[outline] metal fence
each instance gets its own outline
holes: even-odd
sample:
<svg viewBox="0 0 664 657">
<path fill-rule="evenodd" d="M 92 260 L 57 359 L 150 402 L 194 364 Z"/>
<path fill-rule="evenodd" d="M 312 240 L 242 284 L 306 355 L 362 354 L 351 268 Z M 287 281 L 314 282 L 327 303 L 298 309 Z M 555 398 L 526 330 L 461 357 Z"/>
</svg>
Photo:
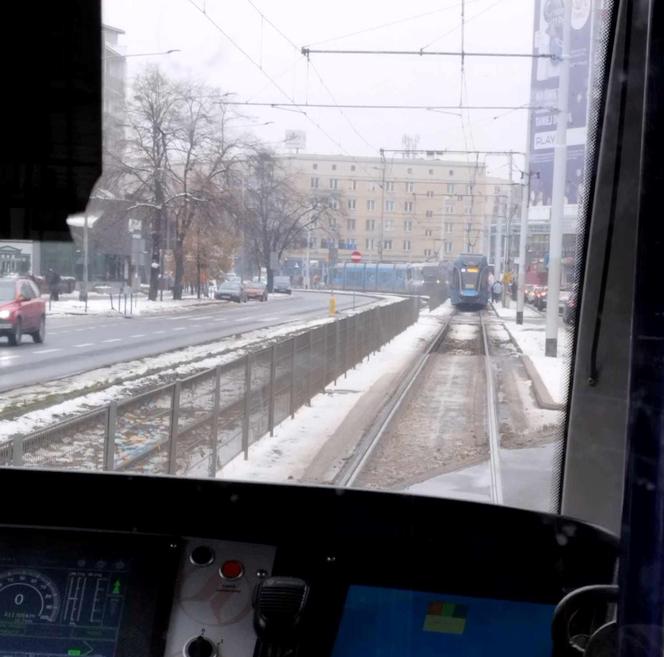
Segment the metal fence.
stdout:
<svg viewBox="0 0 664 657">
<path fill-rule="evenodd" d="M 381 347 L 418 319 L 420 303 L 419 298 L 407 298 L 389 305 L 377 307 L 312 328 L 218 367 L 118 402 L 28 435 L 18 436 L 0 446 L 0 466 L 13 466 L 134 472 L 214 477 L 219 469 L 242 452 L 248 458 L 249 446 L 303 406 L 328 385 Z"/>
</svg>

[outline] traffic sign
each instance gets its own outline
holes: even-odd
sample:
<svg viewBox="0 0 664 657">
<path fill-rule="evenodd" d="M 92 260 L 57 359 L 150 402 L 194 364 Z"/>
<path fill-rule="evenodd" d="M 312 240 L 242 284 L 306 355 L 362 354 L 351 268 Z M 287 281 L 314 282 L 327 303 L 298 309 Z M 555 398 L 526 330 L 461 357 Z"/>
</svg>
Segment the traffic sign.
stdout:
<svg viewBox="0 0 664 657">
<path fill-rule="evenodd" d="M 362 258 L 362 253 L 357 250 L 356 250 L 351 253 L 351 261 L 354 263 L 358 263 L 360 262 Z"/>
</svg>

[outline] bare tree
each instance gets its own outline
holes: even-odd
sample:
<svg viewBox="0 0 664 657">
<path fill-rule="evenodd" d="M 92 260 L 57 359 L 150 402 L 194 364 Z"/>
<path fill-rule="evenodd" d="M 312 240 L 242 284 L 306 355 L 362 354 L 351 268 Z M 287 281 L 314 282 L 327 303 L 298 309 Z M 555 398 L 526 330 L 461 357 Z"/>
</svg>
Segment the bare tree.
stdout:
<svg viewBox="0 0 664 657">
<path fill-rule="evenodd" d="M 301 192 L 275 155 L 268 150 L 259 147 L 249 153 L 246 159 L 240 188 L 236 194 L 235 214 L 245 247 L 249 248 L 257 265 L 266 268 L 268 289 L 273 290 L 274 260 L 280 261 L 286 249 L 301 245 L 307 231 L 323 223 L 336 224 L 336 218 L 340 215 L 338 195 L 308 195 Z"/>
<path fill-rule="evenodd" d="M 229 127 L 234 117 L 224 103 L 224 97 L 219 91 L 188 81 L 176 81 L 167 77 L 157 68 L 151 68 L 135 80 L 127 110 L 126 143 L 117 159 L 115 173 L 121 178 L 124 195 L 133 201 L 127 211 L 141 213 L 150 225 L 151 258 L 149 299 L 157 299 L 162 272 L 162 253 L 172 247 L 175 271 L 173 297 L 181 299 L 187 235 L 200 216 L 209 222 L 210 213 L 214 211 L 220 217 L 224 215 L 224 200 L 229 197 L 228 184 L 230 168 L 236 163 L 239 141 L 229 136 Z"/>
<path fill-rule="evenodd" d="M 214 221 L 227 215 L 225 209 L 230 200 L 230 183 L 233 167 L 239 166 L 240 140 L 229 135 L 234 117 L 224 103 L 224 97 L 218 91 L 188 82 L 179 86 L 179 114 L 171 168 L 175 184 L 174 193 L 170 202 L 174 218 L 175 243 L 174 247 L 175 277 L 173 295 L 181 299 L 186 239 L 192 227 L 202 225 L 223 227 L 223 221 Z"/>
<path fill-rule="evenodd" d="M 151 250 L 149 284 L 149 299 L 156 300 L 161 276 L 160 258 L 163 245 L 163 235 L 170 219 L 167 201 L 173 188 L 174 181 L 171 170 L 170 154 L 175 142 L 179 115 L 177 86 L 157 68 L 152 68 L 135 79 L 132 90 L 133 96 L 127 107 L 127 139 L 120 159 L 116 163 L 116 170 L 121 176 L 126 196 L 134 202 L 128 210 L 142 213 L 149 223 Z"/>
</svg>

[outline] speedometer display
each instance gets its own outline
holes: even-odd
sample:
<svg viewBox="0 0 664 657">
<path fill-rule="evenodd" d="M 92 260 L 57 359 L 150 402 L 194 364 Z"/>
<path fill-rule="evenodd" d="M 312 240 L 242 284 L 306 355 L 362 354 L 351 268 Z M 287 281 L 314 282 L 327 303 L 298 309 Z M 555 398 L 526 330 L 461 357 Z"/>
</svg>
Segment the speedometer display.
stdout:
<svg viewBox="0 0 664 657">
<path fill-rule="evenodd" d="M 38 622 L 52 623 L 56 622 L 60 609 L 60 595 L 57 587 L 50 577 L 35 570 L 23 569 L 12 569 L 0 573 L 0 623 L 5 627 L 9 624 L 17 625 Z"/>
</svg>

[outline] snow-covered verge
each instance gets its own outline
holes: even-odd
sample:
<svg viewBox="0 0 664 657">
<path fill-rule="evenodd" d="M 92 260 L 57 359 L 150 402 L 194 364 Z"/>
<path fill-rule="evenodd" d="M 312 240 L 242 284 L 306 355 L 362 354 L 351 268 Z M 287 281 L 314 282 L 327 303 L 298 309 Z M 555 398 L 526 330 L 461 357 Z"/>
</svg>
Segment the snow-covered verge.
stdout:
<svg viewBox="0 0 664 657">
<path fill-rule="evenodd" d="M 558 356 L 554 358 L 545 356 L 545 331 L 546 317 L 525 305 L 524 310 L 524 322 L 521 326 L 516 324 L 516 305 L 512 302 L 510 308 L 503 308 L 500 303 L 493 304 L 493 308 L 502 320 L 503 324 L 523 353 L 529 357 L 553 401 L 558 404 L 565 405 L 571 365 L 571 341 L 572 335 L 569 329 L 561 327 L 558 332 Z"/>
<path fill-rule="evenodd" d="M 0 442 L 17 435 L 24 435 L 92 410 L 98 409 L 111 402 L 127 398 L 139 393 L 238 359 L 247 353 L 265 348 L 273 342 L 314 327 L 334 321 L 334 318 L 322 318 L 262 329 L 224 338 L 214 342 L 179 349 L 155 356 L 138 359 L 101 368 L 67 378 L 11 390 L 3 393 L 0 404 Z M 354 311 L 346 311 L 339 315 L 346 316 L 362 313 L 372 308 L 391 304 L 401 299 L 389 298 L 363 306 Z"/>
<path fill-rule="evenodd" d="M 432 312 L 422 310 L 418 322 L 401 333 L 374 355 L 311 400 L 311 407 L 303 407 L 296 412 L 294 419 L 287 419 L 275 428 L 273 436 L 266 435 L 250 446 L 248 461 L 241 455 L 232 460 L 218 472 L 218 476 L 227 479 L 280 482 L 295 481 L 311 483 L 331 483 L 344 461 L 361 436 L 362 427 L 357 427 L 358 435 L 348 436 L 346 431 L 338 431 L 353 410 L 362 404 L 379 383 L 392 391 L 406 369 L 440 330 L 442 323 L 452 310 L 448 302 Z M 323 454 L 326 447 L 330 448 L 332 459 Z M 364 421 L 373 419 L 364 415 Z"/>
<path fill-rule="evenodd" d="M 140 315 L 147 315 L 185 311 L 201 306 L 232 303 L 227 301 L 220 301 L 204 297 L 198 300 L 195 296 L 189 295 L 178 301 L 167 297 L 161 300 L 150 301 L 144 294 L 135 295 L 131 303 L 128 296 L 125 307 L 125 298 L 118 299 L 117 292 L 112 296 L 95 293 L 90 293 L 86 310 L 86 304 L 78 299 L 78 292 L 70 294 L 61 294 L 59 301 L 49 301 L 48 295 L 44 295 L 48 317 L 58 317 L 74 315 L 116 316 L 120 314 L 125 314 Z M 268 303 L 289 299 L 289 295 L 275 294 L 269 296 Z"/>
</svg>

